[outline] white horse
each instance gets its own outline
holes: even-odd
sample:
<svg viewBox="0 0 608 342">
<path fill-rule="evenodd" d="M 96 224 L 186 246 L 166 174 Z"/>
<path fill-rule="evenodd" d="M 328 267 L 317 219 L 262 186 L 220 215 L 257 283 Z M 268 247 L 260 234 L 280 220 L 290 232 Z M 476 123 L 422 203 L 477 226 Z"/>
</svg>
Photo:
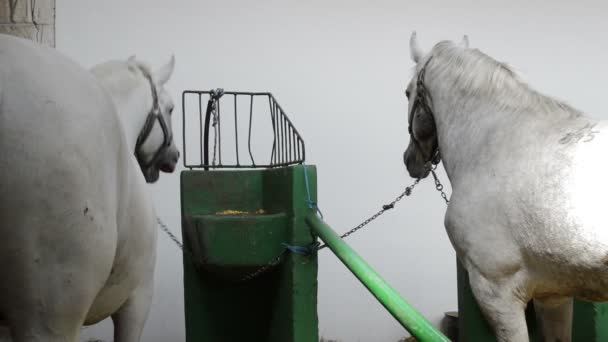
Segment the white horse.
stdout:
<svg viewBox="0 0 608 342">
<path fill-rule="evenodd" d="M 156 252 L 156 225 L 154 209 L 145 183 L 158 180 L 159 170 L 172 172 L 180 156 L 171 139 L 171 119 L 169 115 L 173 105 L 163 86 L 173 72 L 173 59 L 155 73 L 133 58 L 120 62 L 111 62 L 94 68 L 94 75 L 55 51 L 15 37 L 0 34 L 0 216 L 0 316 L 8 325 L 14 342 L 77 342 L 83 325 L 93 324 L 111 316 L 115 325 L 114 342 L 135 342 L 139 340 L 151 303 Z"/>
<path fill-rule="evenodd" d="M 468 272 L 473 293 L 487 319 L 493 327 L 498 340 L 514 342 L 528 341 L 524 310 L 527 302 L 533 299 L 545 341 L 571 341 L 572 297 L 593 301 L 608 301 L 608 232 L 605 203 L 600 199 L 608 190 L 605 177 L 608 173 L 608 128 L 606 122 L 591 119 L 566 104 L 535 91 L 519 79 L 508 67 L 477 50 L 468 48 L 466 36 L 461 44 L 445 41 L 438 43 L 427 53 L 421 51 L 414 32 L 410 41 L 411 57 L 416 64 L 416 72 L 406 91 L 409 101 L 410 142 L 404 154 L 404 161 L 412 178 L 423 178 L 428 176 L 432 158 L 441 158 L 453 189 L 450 203 L 445 216 L 445 227 L 458 257 Z"/>
</svg>

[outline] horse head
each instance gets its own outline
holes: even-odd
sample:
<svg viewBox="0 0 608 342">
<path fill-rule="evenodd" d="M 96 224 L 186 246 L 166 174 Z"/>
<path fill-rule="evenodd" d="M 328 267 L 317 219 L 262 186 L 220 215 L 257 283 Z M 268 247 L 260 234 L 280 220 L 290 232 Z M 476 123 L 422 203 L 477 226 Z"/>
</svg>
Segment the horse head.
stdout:
<svg viewBox="0 0 608 342">
<path fill-rule="evenodd" d="M 417 40 L 416 32 L 413 32 L 410 39 L 410 56 L 416 65 L 415 72 L 406 89 L 405 93 L 408 99 L 408 128 L 410 139 L 408 146 L 403 156 L 404 162 L 411 177 L 419 179 L 427 177 L 431 170 L 433 164 L 437 164 L 440 160 L 438 137 L 435 120 L 433 114 L 433 109 L 432 98 L 425 84 L 425 77 L 428 66 L 431 64 L 433 56 L 423 51 L 420 47 Z M 462 47 L 468 47 L 468 38 L 465 34 L 461 43 Z"/>
<path fill-rule="evenodd" d="M 95 66 L 92 71 L 110 93 L 115 103 L 129 141 L 129 147 L 134 154 L 147 183 L 155 183 L 158 179 L 161 172 L 172 173 L 176 167 L 180 154 L 173 140 L 172 121 L 173 101 L 164 86 L 173 73 L 175 61 L 173 55 L 168 62 L 157 70 L 153 71 L 145 64 L 133 56 L 124 61 L 112 61 Z"/>
</svg>

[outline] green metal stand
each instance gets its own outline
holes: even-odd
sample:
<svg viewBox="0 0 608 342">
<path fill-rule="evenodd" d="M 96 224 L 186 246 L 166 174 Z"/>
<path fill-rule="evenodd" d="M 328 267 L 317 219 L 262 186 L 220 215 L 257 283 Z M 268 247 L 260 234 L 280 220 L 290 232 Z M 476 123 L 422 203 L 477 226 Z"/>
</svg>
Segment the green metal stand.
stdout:
<svg viewBox="0 0 608 342">
<path fill-rule="evenodd" d="M 492 342 L 496 341 L 494 334 L 483 316 L 471 291 L 469 283 L 468 274 L 460 262 L 457 262 L 458 292 L 459 326 L 459 342 Z M 572 342 L 593 342 L 608 341 L 608 303 L 590 303 L 575 300 L 574 307 L 572 334 Z M 541 337 L 536 324 L 536 319 L 532 302 L 530 302 L 526 311 L 526 316 L 530 338 L 530 342 L 541 341 Z"/>
<path fill-rule="evenodd" d="M 574 300 L 573 333 L 573 342 L 577 342 L 590 341 L 595 342 L 604 341 L 608 341 L 608 303 L 593 303 Z"/>
<path fill-rule="evenodd" d="M 241 281 L 242 278 L 266 264 L 284 249 L 283 243 L 304 246 L 313 243 L 314 239 L 305 223 L 305 218 L 311 211 L 304 200 L 307 196 L 304 178 L 304 165 L 271 169 L 224 171 L 183 171 L 181 176 L 182 231 L 185 249 L 192 252 L 184 255 L 186 338 L 187 342 L 318 342 L 317 293 L 317 258 L 286 253 L 283 260 L 268 272 L 248 281 Z M 316 168 L 307 166 L 312 198 L 316 200 Z"/>
</svg>

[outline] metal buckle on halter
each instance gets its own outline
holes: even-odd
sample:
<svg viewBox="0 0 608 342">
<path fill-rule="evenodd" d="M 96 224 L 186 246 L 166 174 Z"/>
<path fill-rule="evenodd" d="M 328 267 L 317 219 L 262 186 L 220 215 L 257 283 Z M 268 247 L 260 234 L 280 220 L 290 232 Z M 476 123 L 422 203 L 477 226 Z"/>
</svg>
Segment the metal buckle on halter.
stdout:
<svg viewBox="0 0 608 342">
<path fill-rule="evenodd" d="M 433 156 L 431 159 L 431 163 L 434 165 L 438 165 L 441 161 L 441 157 L 440 152 L 438 148 L 439 147 L 437 147 Z"/>
</svg>

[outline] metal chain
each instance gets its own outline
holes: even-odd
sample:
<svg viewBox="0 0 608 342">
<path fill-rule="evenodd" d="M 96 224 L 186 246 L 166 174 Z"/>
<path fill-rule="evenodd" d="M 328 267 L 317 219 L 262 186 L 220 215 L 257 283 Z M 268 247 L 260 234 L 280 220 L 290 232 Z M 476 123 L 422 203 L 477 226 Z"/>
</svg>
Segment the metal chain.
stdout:
<svg viewBox="0 0 608 342">
<path fill-rule="evenodd" d="M 421 180 L 417 178 L 413 184 L 405 188 L 405 190 L 390 203 L 382 206 L 382 209 L 355 227 L 340 236 L 341 240 L 345 238 L 357 231 L 361 229 L 380 216 L 390 209 L 394 208 L 394 205 L 401 200 L 404 196 L 410 196 L 414 188 Z M 320 250 L 328 246 L 326 244 L 322 244 L 313 249 L 316 251 Z"/>
<path fill-rule="evenodd" d="M 179 241 L 177 237 L 172 233 L 167 225 L 158 217 L 157 218 L 157 222 L 162 231 L 166 233 L 170 239 L 174 241 L 177 246 L 181 249 L 183 254 L 186 254 L 190 258 L 193 263 L 198 263 L 193 253 L 188 250 L 184 248 L 183 243 Z"/>
<path fill-rule="evenodd" d="M 382 209 L 355 227 L 343 234 L 340 238 L 345 238 L 360 229 L 364 227 L 387 211 L 393 208 L 396 203 L 406 196 L 410 196 L 414 188 L 420 181 L 418 178 L 413 184 L 405 188 L 404 192 L 399 195 L 390 203 L 382 206 Z M 281 253 L 274 258 L 267 264 L 262 266 L 256 270 L 242 278 L 242 282 L 253 279 L 269 270 L 273 267 L 280 263 L 282 258 L 288 250 L 286 247 Z M 308 251 L 309 255 L 328 246 L 325 244 L 321 244 L 317 242 L 309 247 Z"/>
<path fill-rule="evenodd" d="M 444 187 L 442 183 L 440 181 L 438 177 L 435 172 L 436 168 L 437 168 L 437 164 L 434 164 L 431 170 L 432 175 L 434 179 L 435 187 L 438 192 L 440 192 L 441 197 L 443 198 L 447 206 L 448 203 L 449 205 L 449 200 L 447 197 L 446 193 L 443 191 Z"/>
<path fill-rule="evenodd" d="M 364 227 L 390 209 L 394 208 L 394 205 L 406 196 L 410 196 L 414 188 L 422 179 L 416 179 L 411 185 L 405 188 L 404 192 L 399 195 L 390 203 L 382 206 L 382 209 L 355 227 L 340 236 L 341 240 L 345 238 Z M 254 271 L 241 279 L 244 281 L 253 279 L 267 271 L 278 264 L 281 260 L 283 255 L 286 253 L 287 249 L 284 249 L 278 256 L 274 258 L 267 264 Z M 448 205 L 449 201 L 445 192 L 443 191 L 444 187 L 435 172 L 437 164 L 433 163 L 430 171 L 433 176 L 436 190 L 440 192 L 441 196 Z M 316 252 L 326 247 L 326 244 L 317 243 L 310 248 L 310 253 Z"/>
<path fill-rule="evenodd" d="M 253 279 L 266 272 L 272 268 L 280 263 L 284 255 L 287 251 L 289 249 L 285 248 L 282 252 L 265 265 L 262 266 L 256 270 L 248 274 L 242 278 L 241 277 L 241 281 L 248 281 Z"/>
<path fill-rule="evenodd" d="M 173 240 L 180 249 L 184 250 L 183 245 L 177 238 L 169 229 L 167 225 L 158 217 L 157 218 L 157 224 L 158 222 L 160 228 L 169 236 L 171 240 Z"/>
<path fill-rule="evenodd" d="M 242 281 L 247 281 L 253 279 L 269 270 L 281 262 L 283 255 L 288 251 L 285 248 L 282 252 L 265 265 L 262 266 L 255 271 L 247 275 L 240 280 Z M 199 264 L 198 263 L 193 254 L 184 247 L 182 242 L 173 234 L 165 223 L 157 216 L 157 222 L 162 231 L 166 233 L 171 240 L 181 249 L 184 254 L 188 255 L 195 264 Z"/>
<path fill-rule="evenodd" d="M 394 208 L 395 204 L 407 196 L 410 196 L 413 190 L 419 183 L 422 179 L 416 179 L 410 186 L 406 187 L 404 191 L 391 202 L 382 206 L 382 209 L 377 212 L 355 227 L 340 236 L 343 239 L 361 229 L 389 210 Z M 272 259 L 266 264 L 252 272 L 241 278 L 241 281 L 248 281 L 258 277 L 280 263 L 288 250 L 286 247 L 282 252 Z M 177 245 L 184 253 L 189 255 L 195 263 L 194 255 L 185 249 L 183 245 L 177 238 L 161 220 L 160 218 L 156 218 L 160 227 Z M 449 202 L 446 193 L 443 191 L 444 187 L 435 172 L 438 165 L 434 163 L 430 171 L 433 176 L 436 190 L 440 192 L 441 196 L 448 205 Z M 316 252 L 326 247 L 326 244 L 317 243 L 310 247 L 310 253 Z"/>
</svg>

